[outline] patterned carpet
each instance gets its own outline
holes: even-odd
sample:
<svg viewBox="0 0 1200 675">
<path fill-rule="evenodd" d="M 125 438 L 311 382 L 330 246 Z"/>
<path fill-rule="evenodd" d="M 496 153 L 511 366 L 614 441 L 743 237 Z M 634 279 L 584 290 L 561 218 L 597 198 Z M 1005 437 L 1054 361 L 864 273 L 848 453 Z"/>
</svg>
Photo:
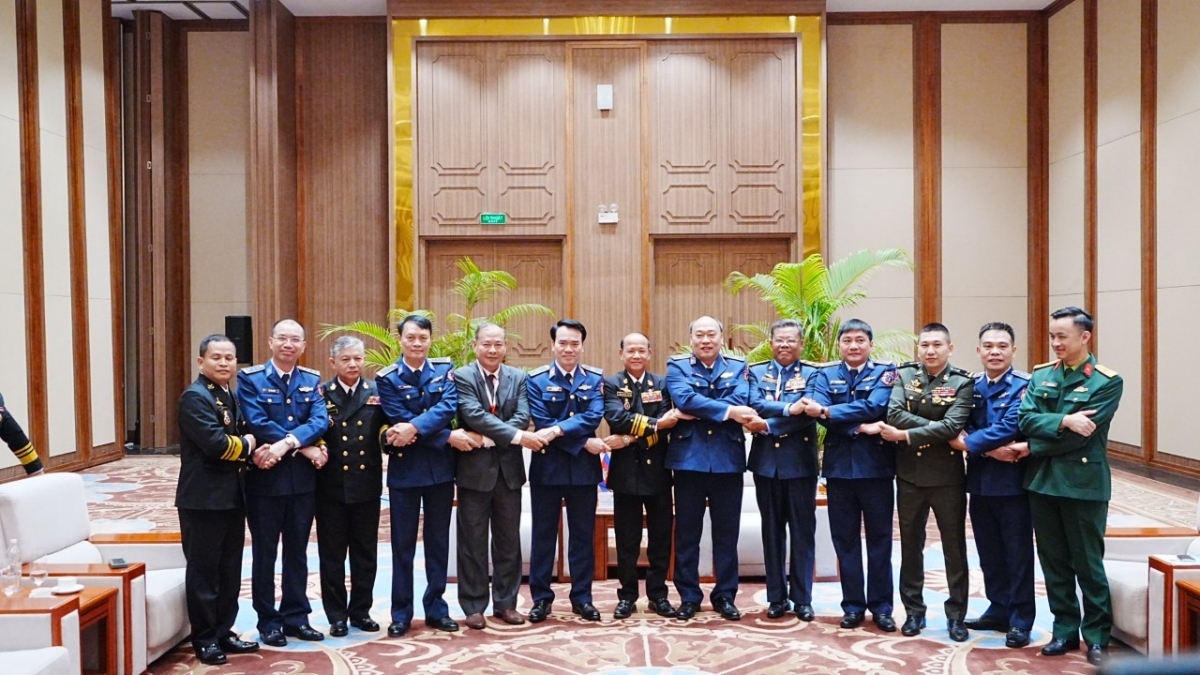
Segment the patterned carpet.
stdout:
<svg viewBox="0 0 1200 675">
<path fill-rule="evenodd" d="M 766 596 L 762 580 L 744 580 L 736 602 L 744 614 L 742 622 L 729 622 L 706 610 L 686 624 L 642 612 L 621 623 L 610 618 L 616 603 L 616 581 L 596 582 L 593 595 L 606 620 L 592 624 L 570 614 L 566 585 L 556 585 L 558 600 L 552 620 L 539 625 L 509 626 L 489 618 L 487 630 L 445 633 L 426 628 L 419 613 L 412 631 L 402 640 L 352 629 L 348 637 L 308 643 L 293 640 L 283 649 L 264 648 L 257 654 L 231 657 L 228 665 L 215 669 L 198 664 L 186 643 L 151 665 L 150 673 L 178 675 L 212 673 L 235 675 L 382 675 L 386 673 L 462 673 L 484 675 L 515 673 L 627 673 L 640 675 L 808 673 L 935 674 L 1003 673 L 1064 674 L 1093 672 L 1081 652 L 1061 658 L 1043 658 L 1035 648 L 1049 640 L 1050 617 L 1037 571 L 1038 615 L 1033 646 L 1018 651 L 1004 648 L 1002 633 L 973 632 L 967 643 L 953 643 L 946 635 L 942 610 L 947 588 L 939 542 L 932 518 L 926 558 L 926 594 L 929 628 L 915 639 L 880 632 L 869 621 L 857 630 L 840 630 L 840 589 L 837 583 L 814 584 L 815 623 L 801 622 L 793 615 L 781 620 L 765 619 Z M 178 462 L 176 457 L 132 457 L 85 472 L 94 527 L 100 532 L 171 530 L 178 527 L 173 501 Z M 1122 524 L 1196 525 L 1198 493 L 1125 474 L 1115 475 L 1111 519 Z M 380 570 L 372 616 L 384 626 L 389 622 L 390 568 L 385 494 L 379 552 Z M 309 546 L 309 590 L 313 604 L 312 625 L 324 632 L 328 624 L 320 608 L 315 539 Z M 257 638 L 249 597 L 249 548 L 243 563 L 244 580 L 238 626 L 248 640 Z M 986 606 L 974 546 L 970 545 L 972 594 L 969 615 L 978 615 Z M 446 595 L 453 616 L 461 619 L 452 583 Z M 524 586 L 518 609 L 526 612 L 531 603 Z M 895 546 L 893 563 L 898 571 L 900 546 Z M 418 563 L 417 595 L 423 591 Z"/>
</svg>

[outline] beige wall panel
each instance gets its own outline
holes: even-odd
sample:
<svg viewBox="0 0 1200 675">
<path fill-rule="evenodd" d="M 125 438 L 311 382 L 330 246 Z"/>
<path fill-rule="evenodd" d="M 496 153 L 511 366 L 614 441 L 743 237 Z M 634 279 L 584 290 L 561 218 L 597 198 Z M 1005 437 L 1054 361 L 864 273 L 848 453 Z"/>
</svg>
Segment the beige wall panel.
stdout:
<svg viewBox="0 0 1200 675">
<path fill-rule="evenodd" d="M 911 25 L 889 26 L 830 26 L 827 33 L 828 93 L 828 110 L 830 154 L 829 163 L 831 169 L 867 168 L 911 168 L 913 164 L 913 39 Z"/>
<path fill-rule="evenodd" d="M 74 453 L 76 449 L 75 404 L 74 380 L 75 366 L 73 350 L 74 338 L 71 311 L 71 297 L 46 294 L 45 303 L 46 325 L 46 380 L 47 400 L 53 402 L 47 411 L 49 434 L 49 456 Z"/>
<path fill-rule="evenodd" d="M 982 370 L 982 365 L 975 351 L 979 328 L 986 323 L 996 321 L 1007 323 L 1013 327 L 1016 334 L 1017 353 L 1014 357 L 1014 367 L 1028 371 L 1032 364 L 1029 356 L 1024 348 L 1027 343 L 1027 297 L 947 297 L 943 299 L 943 322 L 951 331 L 955 349 L 952 362 L 959 367 L 973 371 Z"/>
<path fill-rule="evenodd" d="M 720 225 L 724 205 L 721 187 L 723 136 L 724 126 L 719 116 L 720 100 L 725 98 L 723 68 L 717 46 L 711 43 L 674 42 L 654 45 L 651 54 L 651 137 L 651 197 L 652 231 L 657 232 L 691 226 L 711 230 Z"/>
<path fill-rule="evenodd" d="M 998 169 L 946 168 L 942 176 L 942 199 L 943 297 L 1025 296 L 1027 292 L 1026 261 L 1027 210 L 1026 205 L 1026 170 L 1022 168 Z"/>
<path fill-rule="evenodd" d="M 1193 0 L 1158 0 L 1158 121 L 1165 122 L 1200 109 L 1200 42 L 1197 38 L 1197 29 L 1200 25 L 1200 3 Z"/>
<path fill-rule="evenodd" d="M 796 172 L 796 92 L 798 84 L 795 45 L 772 41 L 759 45 L 744 43 L 734 46 L 727 55 L 730 79 L 729 102 L 729 155 L 725 165 L 732 174 L 728 179 L 727 229 L 740 230 L 754 226 L 782 232 L 797 232 L 804 218 L 799 214 Z"/>
<path fill-rule="evenodd" d="M 1049 241 L 1050 249 L 1049 294 L 1083 293 L 1084 251 L 1084 177 L 1083 154 L 1072 156 L 1050 165 L 1049 192 Z"/>
<path fill-rule="evenodd" d="M 1200 460 L 1200 447 L 1194 429 L 1179 421 L 1192 419 L 1196 415 L 1195 407 L 1188 397 L 1179 394 L 1192 386 L 1193 374 L 1188 368 L 1170 367 L 1165 357 L 1177 353 L 1181 337 L 1195 333 L 1195 313 L 1200 304 L 1200 286 L 1191 285 L 1186 287 L 1160 288 L 1158 295 L 1158 309 L 1159 325 L 1157 346 L 1161 365 L 1157 374 L 1158 436 L 1158 452 Z M 1124 405 L 1130 406 L 1127 392 Z"/>
<path fill-rule="evenodd" d="M 103 43 L 103 22 L 108 19 L 103 14 L 103 3 L 84 0 L 79 3 L 80 14 L 81 79 L 83 102 L 83 140 L 86 147 L 106 151 L 106 120 Z"/>
<path fill-rule="evenodd" d="M 888 170 L 833 170 L 829 172 L 829 253 L 831 262 L 864 248 L 900 247 L 912 254 L 914 250 L 913 219 L 913 171 L 904 169 Z M 914 298 L 914 274 L 906 270 L 884 270 L 873 278 L 868 287 L 868 295 L 875 297 Z M 912 323 L 909 316 L 905 324 Z"/>
<path fill-rule="evenodd" d="M 942 27 L 942 159 L 944 168 L 963 167 L 977 168 L 986 167 L 1007 168 L 1027 166 L 1026 135 L 1027 64 L 1026 29 L 1024 24 L 947 24 Z"/>
<path fill-rule="evenodd" d="M 63 3 L 57 0 L 37 0 L 37 55 L 40 127 L 43 131 L 66 137 L 66 98 L 63 17 Z"/>
<path fill-rule="evenodd" d="M 66 139 L 61 136 L 43 131 L 40 136 L 41 162 L 42 223 L 45 294 L 49 296 L 70 297 L 70 236 L 68 216 L 68 199 L 67 154 Z"/>
<path fill-rule="evenodd" d="M 24 297 L 24 271 L 22 239 L 22 211 L 20 169 L 20 126 L 16 120 L 0 117 L 0 204 L 4 204 L 5 212 L 2 223 L 5 245 L 0 247 L 0 293 Z M 15 326 L 0 331 L 0 340 L 5 333 L 24 332 Z M 23 325 L 24 309 L 17 315 L 2 315 L 8 317 L 21 316 Z"/>
<path fill-rule="evenodd" d="M 419 168 L 422 199 L 418 200 L 418 231 L 430 233 L 448 225 L 470 226 L 478 223 L 479 214 L 487 210 L 490 163 L 487 134 L 487 100 L 486 83 L 488 44 L 457 44 L 462 53 L 432 53 L 418 61 L 418 123 L 421 131 L 417 134 Z M 449 51 L 452 47 L 445 45 L 436 52 Z M 422 44 L 417 51 L 423 58 L 425 51 Z"/>
<path fill-rule="evenodd" d="M 89 363 L 90 367 L 92 444 L 98 446 L 116 441 L 113 355 L 113 326 L 107 180 L 107 159 L 104 149 L 84 148 L 85 209 L 87 261 Z"/>
<path fill-rule="evenodd" d="M 1103 145 L 1113 140 L 1136 132 L 1140 129 L 1141 29 L 1141 2 L 1137 0 L 1106 0 L 1097 3 L 1098 23 L 1098 66 L 1098 144 Z"/>
<path fill-rule="evenodd" d="M 111 354 L 113 353 L 111 304 L 106 300 L 93 300 L 88 306 L 89 322 L 89 348 L 91 371 L 90 387 L 91 407 L 91 430 L 93 447 L 116 442 L 114 386 L 114 375 Z"/>
<path fill-rule="evenodd" d="M 250 301 L 244 247 L 246 235 L 246 183 L 244 175 L 201 175 L 190 176 L 190 234 L 192 329 L 190 345 L 196 345 L 204 335 L 224 331 L 223 319 L 216 323 L 200 321 L 201 305 L 228 307 L 227 314 L 247 314 L 235 308 L 245 308 Z M 256 336 L 265 336 L 270 326 L 257 326 Z"/>
<path fill-rule="evenodd" d="M 193 32 L 188 34 L 188 157 L 190 174 L 246 175 L 249 116 L 249 34 L 245 32 Z M 238 220 L 245 221 L 244 215 Z"/>
<path fill-rule="evenodd" d="M 1097 155 L 1097 286 L 1099 292 L 1135 290 L 1141 288 L 1141 238 L 1140 171 L 1141 133 L 1134 133 L 1099 147 Z"/>
<path fill-rule="evenodd" d="M 571 230 L 575 256 L 575 277 L 589 281 L 576 287 L 575 317 L 590 328 L 585 362 L 612 371 L 620 366 L 615 347 L 624 334 L 636 330 L 650 330 L 642 325 L 641 302 L 616 301 L 615 289 L 638 287 L 642 274 L 642 257 L 636 253 L 642 250 L 642 171 L 641 116 L 642 50 L 638 48 L 607 49 L 571 48 L 572 106 L 570 112 L 573 131 L 572 172 L 578 177 L 573 184 L 573 201 L 577 205 Z M 596 105 L 596 86 L 609 83 L 613 88 L 614 108 L 610 111 L 599 111 Z M 598 225 L 597 206 L 616 203 L 622 221 L 614 225 Z"/>
<path fill-rule="evenodd" d="M 1049 159 L 1051 163 L 1083 151 L 1084 143 L 1083 133 L 1084 129 L 1084 61 L 1083 2 L 1074 2 L 1050 18 L 1049 25 Z"/>
<path fill-rule="evenodd" d="M 0 0 L 0 117 L 16 121 L 19 116 L 19 94 L 16 40 L 16 19 L 15 0 Z"/>
<path fill-rule="evenodd" d="M 915 332 L 920 326 L 914 326 L 915 304 L 913 298 L 890 298 L 875 296 L 869 296 L 859 302 L 857 306 L 841 313 L 842 319 L 856 318 L 864 320 L 871 325 L 876 335 L 888 330 L 906 330 Z"/>
<path fill-rule="evenodd" d="M 559 105 L 547 105 L 544 99 L 529 95 L 534 91 L 544 91 L 548 84 L 561 77 L 562 69 L 557 50 L 552 53 L 531 53 L 519 44 L 512 44 L 499 54 L 493 64 L 495 104 L 491 107 L 495 149 L 495 169 L 492 176 L 494 196 L 487 207 L 508 214 L 508 221 L 514 225 L 546 229 L 561 222 L 566 214 L 561 200 L 565 189 L 562 170 L 563 137 L 544 132 L 562 125 L 562 111 Z M 624 102 L 628 106 L 634 99 L 625 95 Z"/>
<path fill-rule="evenodd" d="M 1200 210 L 1200 157 L 1200 112 L 1195 112 L 1158 125 L 1157 178 L 1158 283 L 1160 288 L 1200 285 L 1200 267 L 1197 263 L 1197 253 L 1200 249 L 1200 228 L 1196 228 L 1196 218 Z"/>
<path fill-rule="evenodd" d="M 1118 372 L 1124 380 L 1124 391 L 1121 405 L 1111 427 L 1109 439 L 1141 447 L 1141 415 L 1140 408 L 1142 379 L 1141 374 L 1141 322 L 1135 319 L 1141 315 L 1141 290 L 1124 291 L 1098 293 L 1097 329 L 1101 346 L 1097 358 L 1100 363 Z"/>
</svg>

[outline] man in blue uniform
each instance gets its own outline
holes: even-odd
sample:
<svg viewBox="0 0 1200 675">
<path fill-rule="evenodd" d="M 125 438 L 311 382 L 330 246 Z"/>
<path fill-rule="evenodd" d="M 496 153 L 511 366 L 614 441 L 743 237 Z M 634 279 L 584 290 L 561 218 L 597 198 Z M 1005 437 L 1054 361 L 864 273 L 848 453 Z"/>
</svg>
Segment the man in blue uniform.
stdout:
<svg viewBox="0 0 1200 675">
<path fill-rule="evenodd" d="M 667 454 L 667 466 L 674 471 L 676 503 L 676 545 L 675 584 L 682 601 L 676 615 L 682 622 L 694 618 L 703 597 L 699 583 L 700 542 L 706 505 L 710 516 L 716 583 L 710 595 L 714 610 L 729 621 L 742 618 L 734 602 L 738 587 L 738 563 L 737 548 L 746 461 L 744 426 L 757 415 L 750 405 L 748 375 L 742 357 L 722 356 L 723 324 L 705 315 L 693 321 L 689 328 L 692 354 L 675 356 L 668 362 L 667 387 L 675 407 L 688 416 L 676 425 Z"/>
<path fill-rule="evenodd" d="M 815 503 L 817 474 L 817 431 L 814 419 L 804 414 L 790 415 L 790 405 L 803 399 L 816 372 L 816 367 L 798 360 L 804 345 L 800 325 L 797 321 L 786 319 L 775 322 L 770 329 L 770 342 L 773 359 L 750 366 L 750 401 L 758 415 L 746 427 L 754 433 L 749 460 L 749 469 L 754 475 L 756 496 L 761 516 L 768 605 L 767 618 L 782 618 L 794 603 L 796 613 L 803 621 L 811 621 L 816 617 L 811 603 L 815 544 Z"/>
<path fill-rule="evenodd" d="M 246 475 L 247 519 L 252 540 L 252 596 L 262 642 L 273 647 L 286 645 L 286 635 L 306 640 L 321 640 L 324 636 L 307 623 L 311 607 L 307 597 L 307 546 L 314 519 L 316 472 L 328 459 L 321 439 L 329 423 L 320 388 L 320 372 L 296 365 L 306 346 L 304 329 L 295 320 L 285 319 L 274 324 L 268 345 L 272 355 L 268 363 L 247 368 L 238 373 L 237 399 L 248 428 L 260 444 L 253 454 L 253 467 Z M 274 567 L 282 539 L 282 594 L 279 606 L 275 606 Z"/>
<path fill-rule="evenodd" d="M 985 369 L 976 374 L 972 410 L 967 426 L 950 447 L 967 452 L 967 491 L 970 496 L 969 511 L 989 606 L 980 618 L 965 621 L 967 629 L 1007 631 L 1006 645 L 1012 649 L 1029 645 L 1029 633 L 1035 616 L 1033 531 L 1028 499 L 1023 483 L 1028 447 L 1018 427 L 1018 410 L 1030 378 L 1030 374 L 1011 368 L 1015 350 L 1015 331 L 1006 323 L 992 322 L 981 327 L 977 351 Z"/>
<path fill-rule="evenodd" d="M 391 426 L 386 433 L 389 454 L 387 481 L 389 492 L 393 565 L 391 623 L 386 631 L 391 638 L 406 634 L 414 617 L 413 567 L 419 527 L 422 532 L 427 587 L 423 599 L 426 625 L 444 631 L 457 631 L 460 627 L 448 614 L 448 606 L 443 597 L 446 585 L 449 545 L 449 530 L 453 505 L 456 456 L 449 444 L 450 426 L 457 412 L 457 395 L 453 375 L 453 365 L 449 358 L 428 358 L 433 324 L 425 317 L 413 314 L 403 318 L 398 326 L 402 355 L 401 360 L 376 374 L 376 385 L 385 416 Z"/>
<path fill-rule="evenodd" d="M 813 382 L 811 398 L 791 405 L 791 414 L 803 413 L 819 419 L 826 430 L 822 469 L 826 480 L 828 511 L 832 540 L 839 564 L 843 614 L 841 628 L 858 628 L 869 608 L 876 626 L 886 632 L 894 632 L 893 605 L 894 585 L 892 567 L 895 457 L 894 446 L 879 435 L 897 373 L 893 364 L 870 360 L 874 334 L 870 325 L 858 319 L 849 319 L 839 327 L 838 346 L 842 360 L 822 365 Z M 867 562 L 865 587 L 862 554 L 865 541 Z"/>
<path fill-rule="evenodd" d="M 600 456 L 608 447 L 595 434 L 604 414 L 603 371 L 578 363 L 584 351 L 586 328 L 579 321 L 564 319 L 551 328 L 553 364 L 540 367 L 529 374 L 527 388 L 530 410 L 536 432 L 548 445 L 531 457 L 529 480 L 531 487 L 532 531 L 529 583 L 533 606 L 529 614 L 532 624 L 549 618 L 554 595 L 550 582 L 561 515 L 561 506 L 565 501 L 569 528 L 568 557 L 571 580 L 570 600 L 573 612 L 590 621 L 599 621 L 601 617 L 593 602 L 594 554 L 593 541 L 598 484 L 602 477 Z"/>
</svg>

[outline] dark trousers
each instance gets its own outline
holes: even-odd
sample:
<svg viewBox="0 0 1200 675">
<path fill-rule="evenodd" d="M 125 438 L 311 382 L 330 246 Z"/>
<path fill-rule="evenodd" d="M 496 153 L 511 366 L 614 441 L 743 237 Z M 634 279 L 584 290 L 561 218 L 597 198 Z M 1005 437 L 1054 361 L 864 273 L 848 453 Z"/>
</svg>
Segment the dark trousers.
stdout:
<svg viewBox="0 0 1200 675">
<path fill-rule="evenodd" d="M 447 581 L 449 530 L 454 498 L 454 482 L 445 482 L 434 485 L 409 488 L 389 488 L 391 531 L 391 544 L 393 560 L 391 617 L 393 622 L 408 624 L 413 620 L 414 588 L 414 559 L 419 526 L 422 534 L 427 588 L 422 599 L 426 621 L 438 620 L 448 616 L 448 607 L 443 597 Z"/>
<path fill-rule="evenodd" d="M 1028 495 L 1023 494 L 1014 496 L 986 496 L 970 495 L 969 511 L 987 597 L 991 604 L 981 618 L 1002 622 L 1010 626 L 1030 630 L 1035 617 L 1033 530 Z"/>
<path fill-rule="evenodd" d="M 597 495 L 597 485 L 531 485 L 532 531 L 529 584 L 531 596 L 534 602 L 554 599 L 551 581 L 561 515 L 561 505 L 565 502 L 569 533 L 568 548 L 568 562 L 571 579 L 570 600 L 573 606 L 592 602 L 592 583 L 594 576 L 594 554 L 593 541 Z"/>
<path fill-rule="evenodd" d="M 221 638 L 231 634 L 238 610 L 238 600 L 241 584 L 241 566 L 246 526 L 245 510 L 240 508 L 225 510 L 178 509 L 183 549 L 187 564 L 185 575 L 185 591 L 188 615 L 192 630 L 192 644 L 196 647 L 213 645 Z"/>
<path fill-rule="evenodd" d="M 634 602 L 639 598 L 637 566 L 642 538 L 644 512 L 647 537 L 647 554 L 649 565 L 646 576 L 646 595 L 650 600 L 665 599 L 668 592 L 666 582 L 671 556 L 673 512 L 672 494 L 669 488 L 663 492 L 653 495 L 639 495 L 614 492 L 614 531 L 616 539 L 617 562 L 619 582 L 618 599 Z"/>
<path fill-rule="evenodd" d="M 894 587 L 891 560 L 893 542 L 894 482 L 891 478 L 845 479 L 828 477 L 826 482 L 829 518 L 832 542 L 838 559 L 843 600 L 841 606 L 844 612 L 863 612 L 869 609 L 874 615 L 891 614 L 893 610 Z M 864 541 L 867 557 L 865 594 L 862 555 Z"/>
<path fill-rule="evenodd" d="M 926 527 L 930 510 L 934 513 L 942 544 L 949 596 L 944 605 L 947 620 L 961 620 L 965 618 L 969 584 L 965 537 L 966 495 L 964 485 L 920 487 L 898 478 L 897 483 L 897 510 L 901 539 L 900 595 L 907 613 L 911 615 L 923 616 L 927 608 L 923 600 L 924 570 L 923 550 L 926 538 Z"/>
<path fill-rule="evenodd" d="M 779 603 L 789 599 L 797 605 L 812 604 L 811 594 L 814 571 L 816 518 L 815 514 L 816 476 L 782 480 L 755 474 L 754 478 L 756 497 L 762 520 L 762 537 L 768 603 Z"/>
<path fill-rule="evenodd" d="M 709 511 L 716 582 L 709 599 L 724 598 L 733 601 L 738 591 L 738 558 L 737 551 L 743 490 L 743 476 L 739 473 L 710 473 L 678 470 L 674 472 L 676 513 L 675 560 L 675 585 L 682 601 L 699 604 L 703 598 L 699 582 L 699 559 L 705 509 Z"/>
<path fill-rule="evenodd" d="M 281 496 L 247 495 L 247 519 L 252 540 L 252 600 L 258 619 L 257 626 L 260 633 L 281 628 L 285 625 L 296 627 L 308 624 L 311 606 L 307 597 L 307 546 L 314 519 L 315 492 Z M 281 600 L 276 610 L 274 577 L 277 551 L 282 541 Z"/>
<path fill-rule="evenodd" d="M 1037 550 L 1044 576 L 1049 607 L 1054 617 L 1053 634 L 1055 638 L 1073 639 L 1081 631 L 1086 644 L 1108 645 L 1112 626 L 1112 607 L 1109 584 L 1103 565 L 1104 539 L 1108 508 L 1108 502 L 1048 496 L 1030 492 L 1029 496 L 1032 519 L 1037 541 Z M 1081 622 L 1079 601 L 1076 592 L 1076 582 L 1083 597 L 1083 614 Z"/>
<path fill-rule="evenodd" d="M 520 584 L 522 559 L 520 539 L 521 488 L 511 489 L 501 479 L 491 491 L 479 491 L 458 487 L 457 533 L 458 595 L 460 606 L 467 615 L 483 613 L 489 603 L 488 564 L 489 524 L 491 536 L 490 546 L 492 570 L 491 577 L 491 599 L 493 612 L 515 608 Z"/>
<path fill-rule="evenodd" d="M 377 571 L 377 547 L 381 505 L 379 499 L 349 504 L 330 498 L 319 498 L 315 509 L 320 567 L 321 601 L 329 622 L 367 618 L 373 603 L 373 592 Z M 347 555 L 351 582 L 348 598 L 345 581 Z"/>
</svg>

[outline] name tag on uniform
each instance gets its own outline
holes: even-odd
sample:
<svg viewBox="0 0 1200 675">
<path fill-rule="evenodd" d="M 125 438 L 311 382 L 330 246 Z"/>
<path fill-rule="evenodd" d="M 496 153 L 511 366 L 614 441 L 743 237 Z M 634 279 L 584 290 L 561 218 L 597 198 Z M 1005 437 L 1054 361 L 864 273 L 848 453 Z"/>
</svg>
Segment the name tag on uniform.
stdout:
<svg viewBox="0 0 1200 675">
<path fill-rule="evenodd" d="M 1084 393 L 1088 392 L 1088 388 L 1083 386 L 1080 386 L 1073 390 L 1076 393 Z"/>
<path fill-rule="evenodd" d="M 261 391 L 263 392 L 261 393 L 272 394 L 276 394 L 281 393 L 279 389 L 268 388 L 264 387 Z"/>
<path fill-rule="evenodd" d="M 617 397 L 624 398 L 632 398 L 633 392 L 629 389 L 624 387 L 619 389 L 615 393 Z"/>
<path fill-rule="evenodd" d="M 563 392 L 563 387 L 554 385 L 549 385 L 546 389 L 547 392 L 554 393 Z"/>
<path fill-rule="evenodd" d="M 1058 387 L 1058 383 L 1050 381 L 1047 381 L 1042 383 L 1043 386 L 1049 388 L 1056 388 Z"/>
<path fill-rule="evenodd" d="M 657 390 L 643 392 L 641 395 L 641 399 L 643 403 L 659 402 L 663 401 L 662 392 Z"/>
</svg>

